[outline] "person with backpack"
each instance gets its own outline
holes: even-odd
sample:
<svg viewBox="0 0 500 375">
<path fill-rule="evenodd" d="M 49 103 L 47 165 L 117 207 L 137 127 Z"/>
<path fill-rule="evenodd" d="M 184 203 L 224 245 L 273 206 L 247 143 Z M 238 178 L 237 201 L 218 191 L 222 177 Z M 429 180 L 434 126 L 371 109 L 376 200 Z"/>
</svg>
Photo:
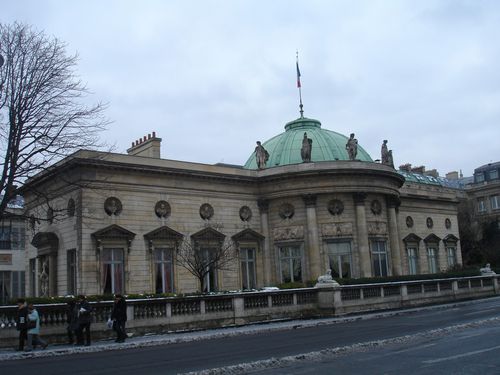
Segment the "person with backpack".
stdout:
<svg viewBox="0 0 500 375">
<path fill-rule="evenodd" d="M 79 295 L 77 301 L 78 327 L 76 332 L 77 340 L 77 345 L 81 345 L 90 346 L 91 342 L 90 328 L 92 319 L 91 312 L 92 312 L 92 308 L 86 299 L 85 295 Z M 85 329 L 85 345 L 84 340 L 83 332 Z"/>
<path fill-rule="evenodd" d="M 120 343 L 124 342 L 127 337 L 125 330 L 125 326 L 127 319 L 127 308 L 126 301 L 121 294 L 116 294 L 112 312 L 111 317 L 112 322 L 113 320 L 113 328 L 117 334 L 117 339 L 114 341 Z"/>
</svg>

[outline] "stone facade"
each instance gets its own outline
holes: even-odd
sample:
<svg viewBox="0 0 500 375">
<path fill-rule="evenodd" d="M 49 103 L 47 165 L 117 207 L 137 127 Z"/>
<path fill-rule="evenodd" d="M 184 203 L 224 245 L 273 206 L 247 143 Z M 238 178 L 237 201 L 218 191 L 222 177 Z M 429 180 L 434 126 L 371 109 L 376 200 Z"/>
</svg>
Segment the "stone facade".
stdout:
<svg viewBox="0 0 500 375">
<path fill-rule="evenodd" d="M 243 169 L 231 166 L 198 164 L 133 155 L 80 151 L 59 163 L 50 172 L 37 176 L 27 183 L 25 196 L 28 215 L 46 216 L 47 206 L 30 193 L 30 188 L 58 191 L 49 205 L 58 213 L 52 220 L 34 220 L 30 225 L 26 262 L 31 268 L 27 274 L 27 295 L 46 295 L 122 293 L 193 292 L 200 289 L 198 280 L 176 262 L 177 251 L 186 241 L 210 252 L 217 246 L 233 244 L 239 255 L 223 270 L 213 269 L 209 275 L 209 290 L 236 290 L 276 285 L 285 282 L 303 282 L 314 280 L 332 267 L 334 277 L 366 277 L 430 272 L 429 259 L 439 271 L 448 268 L 451 262 L 461 264 L 458 236 L 456 192 L 443 187 L 405 183 L 404 177 L 389 166 L 373 162 L 343 160 L 284 165 L 260 170 Z M 218 241 L 209 243 L 203 239 L 208 230 Z M 415 269 L 410 266 L 409 249 L 415 249 L 414 259 Z M 447 253 L 452 247 L 455 255 L 453 260 Z M 148 149 L 136 142 L 132 148 Z M 407 225 L 407 217 L 412 218 L 412 226 Z M 160 139 L 153 135 L 156 148 Z M 43 271 L 47 274 L 43 280 L 39 277 Z"/>
</svg>

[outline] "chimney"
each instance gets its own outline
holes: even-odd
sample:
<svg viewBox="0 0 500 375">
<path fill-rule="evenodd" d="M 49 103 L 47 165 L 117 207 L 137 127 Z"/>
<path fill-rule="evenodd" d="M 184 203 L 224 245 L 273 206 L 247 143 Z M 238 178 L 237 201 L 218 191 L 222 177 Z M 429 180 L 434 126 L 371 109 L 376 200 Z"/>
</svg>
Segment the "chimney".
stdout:
<svg viewBox="0 0 500 375">
<path fill-rule="evenodd" d="M 127 150 L 128 155 L 134 156 L 138 156 L 154 158 L 160 158 L 161 138 L 156 138 L 156 132 L 152 132 L 152 136 L 149 134 L 142 137 L 132 142 L 132 147 Z"/>
<path fill-rule="evenodd" d="M 422 176 L 425 172 L 425 166 L 417 166 L 419 167 L 415 167 L 411 168 L 411 172 L 417 173 L 418 174 L 422 174 Z"/>
<path fill-rule="evenodd" d="M 458 180 L 459 178 L 459 173 L 457 171 L 453 171 L 446 174 L 446 179 L 451 180 Z"/>
<path fill-rule="evenodd" d="M 439 177 L 439 172 L 435 169 L 431 169 L 433 170 L 424 171 L 424 175 L 429 176 L 435 177 L 435 178 Z"/>
<path fill-rule="evenodd" d="M 400 166 L 399 165 L 399 170 L 409 172 L 411 172 L 411 164 L 409 163 L 405 163 L 407 164 L 404 164 Z"/>
</svg>

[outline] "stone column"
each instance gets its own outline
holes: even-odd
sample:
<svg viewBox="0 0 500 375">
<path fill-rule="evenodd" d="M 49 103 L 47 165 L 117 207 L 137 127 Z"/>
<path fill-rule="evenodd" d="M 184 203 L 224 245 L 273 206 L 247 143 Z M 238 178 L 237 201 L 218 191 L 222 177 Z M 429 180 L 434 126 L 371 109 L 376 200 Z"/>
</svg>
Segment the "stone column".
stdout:
<svg viewBox="0 0 500 375">
<path fill-rule="evenodd" d="M 389 237 L 391 252 L 392 269 L 393 275 L 397 276 L 402 275 L 401 253 L 399 237 L 399 233 L 397 219 L 397 212 L 396 210 L 400 203 L 399 197 L 393 196 L 389 196 L 387 199 L 387 204 L 389 231 Z"/>
<path fill-rule="evenodd" d="M 360 277 L 372 277 L 371 266 L 371 261 L 369 245 L 368 238 L 368 234 L 366 218 L 366 212 L 365 205 L 366 193 L 354 193 L 353 195 L 355 207 L 356 217 L 357 239 L 358 250 L 360 266 Z"/>
<path fill-rule="evenodd" d="M 269 286 L 271 283 L 271 260 L 270 241 L 269 222 L 268 218 L 269 204 L 269 200 L 259 199 L 257 203 L 259 208 L 261 225 L 262 235 L 265 237 L 263 243 L 263 247 L 262 252 L 263 262 L 264 286 Z"/>
<path fill-rule="evenodd" d="M 307 252 L 309 263 L 309 275 L 308 279 L 312 280 L 316 280 L 322 273 L 319 238 L 318 233 L 318 228 L 316 210 L 316 204 L 317 196 L 315 195 L 309 194 L 302 197 L 306 207 L 307 229 Z"/>
</svg>

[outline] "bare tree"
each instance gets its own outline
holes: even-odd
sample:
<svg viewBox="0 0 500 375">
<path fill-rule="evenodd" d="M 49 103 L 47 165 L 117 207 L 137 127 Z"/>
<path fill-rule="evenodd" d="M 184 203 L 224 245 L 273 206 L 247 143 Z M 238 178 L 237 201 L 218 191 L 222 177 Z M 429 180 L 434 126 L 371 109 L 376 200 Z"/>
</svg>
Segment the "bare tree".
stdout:
<svg viewBox="0 0 500 375">
<path fill-rule="evenodd" d="M 231 270 L 230 265 L 238 257 L 236 249 L 233 242 L 229 241 L 218 241 L 214 240 L 210 241 L 191 241 L 187 240 L 181 244 L 177 252 L 176 264 L 184 268 L 199 280 L 200 291 L 204 292 L 209 290 L 207 283 L 211 275 L 215 275 L 218 270 L 226 271 Z"/>
<path fill-rule="evenodd" d="M 0 151 L 1 155 L 0 186 L 0 219 L 2 218 L 10 201 L 17 196 L 21 185 L 29 178 L 45 170 L 62 158 L 80 149 L 94 149 L 104 146 L 99 143 L 98 133 L 104 129 L 108 123 L 102 114 L 106 106 L 101 103 L 89 106 L 84 103 L 89 93 L 85 86 L 76 75 L 77 55 L 68 55 L 65 43 L 23 24 L 15 23 L 11 25 L 0 24 L 0 53 L 5 61 L 0 68 Z M 46 195 L 46 192 L 38 192 L 37 195 Z M 49 201 L 49 197 L 44 198 Z"/>
</svg>

